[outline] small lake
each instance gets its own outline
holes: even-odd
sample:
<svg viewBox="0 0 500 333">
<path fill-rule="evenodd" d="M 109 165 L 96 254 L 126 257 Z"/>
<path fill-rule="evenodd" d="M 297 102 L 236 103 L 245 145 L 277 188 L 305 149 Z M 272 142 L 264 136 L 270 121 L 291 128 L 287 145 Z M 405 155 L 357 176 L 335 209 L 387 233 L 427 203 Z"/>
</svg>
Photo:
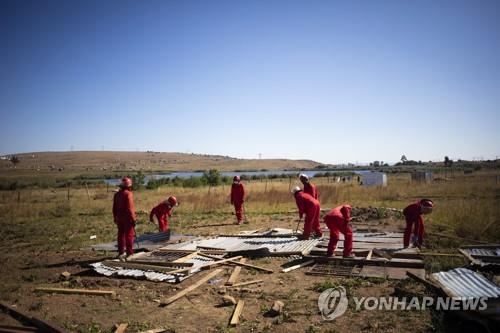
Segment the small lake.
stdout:
<svg viewBox="0 0 500 333">
<path fill-rule="evenodd" d="M 260 176 L 283 175 L 283 174 L 290 175 L 297 175 L 300 173 L 304 173 L 310 178 L 314 177 L 318 173 L 324 173 L 329 170 L 304 170 L 300 171 L 278 170 L 267 170 L 263 171 L 244 171 L 240 172 L 228 171 L 220 171 L 221 176 L 233 177 L 236 175 L 244 175 L 249 177 L 256 176 Z M 185 179 L 193 177 L 201 177 L 203 174 L 203 172 L 172 172 L 170 173 L 163 173 L 151 174 L 145 175 L 145 181 L 146 185 L 151 179 L 177 178 L 176 177 L 180 178 Z M 122 179 L 116 178 L 114 179 L 104 179 L 105 183 L 112 185 L 119 185 Z M 346 171 L 340 171 L 338 172 L 346 172 Z M 353 171 L 347 171 L 348 173 Z"/>
</svg>

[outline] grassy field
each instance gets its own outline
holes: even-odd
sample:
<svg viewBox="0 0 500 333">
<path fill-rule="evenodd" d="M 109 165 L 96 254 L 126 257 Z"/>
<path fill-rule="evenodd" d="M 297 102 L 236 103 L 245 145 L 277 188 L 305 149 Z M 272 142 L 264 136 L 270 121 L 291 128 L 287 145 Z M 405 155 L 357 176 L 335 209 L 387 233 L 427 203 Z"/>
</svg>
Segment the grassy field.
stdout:
<svg viewBox="0 0 500 333">
<path fill-rule="evenodd" d="M 0 264 L 7 269 L 0 290 L 0 299 L 5 299 L 76 332 L 110 332 L 112 323 L 127 319 L 135 329 L 152 328 L 168 318 L 173 322 L 190 306 L 184 305 L 169 312 L 167 317 L 154 316 L 139 310 L 133 315 L 124 315 L 123 311 L 133 308 L 134 288 L 146 288 L 145 294 L 153 294 L 142 300 L 144 306 L 154 312 L 156 294 L 174 293 L 174 287 L 142 282 L 128 281 L 117 289 L 127 298 L 115 303 L 105 301 L 105 313 L 98 300 L 85 302 L 85 307 L 70 310 L 83 313 L 77 318 L 66 312 L 57 310 L 53 302 L 82 301 L 70 298 L 33 295 L 32 288 L 37 285 L 58 284 L 58 274 L 64 269 L 83 271 L 74 262 L 101 258 L 110 254 L 89 253 L 81 250 L 85 245 L 115 240 L 115 227 L 112 221 L 111 208 L 113 189 L 103 186 L 77 187 L 50 189 L 28 189 L 0 192 L 0 221 L 2 227 Z M 499 212 L 500 185 L 497 181 L 499 172 L 481 171 L 468 174 L 454 174 L 454 178 L 432 183 L 412 183 L 408 174 L 390 174 L 387 188 L 361 187 L 356 183 L 338 183 L 326 178 L 312 179 L 318 186 L 322 208 L 330 208 L 343 203 L 364 207 L 402 208 L 422 197 L 434 199 L 436 206 L 434 213 L 426 218 L 427 247 L 452 252 L 464 242 L 431 235 L 436 232 L 452 236 L 494 243 L 500 242 Z M 294 200 L 289 191 L 290 187 L 299 184 L 285 179 L 246 182 L 248 197 L 245 206 L 249 224 L 234 226 L 233 208 L 229 203 L 229 186 L 189 188 L 163 186 L 154 190 L 139 190 L 134 193 L 136 206 L 141 222 L 137 228 L 137 233 L 152 232 L 157 228 L 147 222 L 150 209 L 170 194 L 177 196 L 181 203 L 170 220 L 173 230 L 178 233 L 207 235 L 273 227 L 295 228 L 297 216 Z M 265 300 L 287 295 L 297 289 L 290 299 L 299 312 L 301 302 L 313 302 L 318 298 L 313 286 L 327 282 L 325 278 L 317 277 L 304 279 L 302 271 L 290 275 L 271 278 L 283 292 L 266 292 Z M 256 298 L 255 318 L 248 314 L 248 326 L 240 331 L 251 331 L 250 326 L 259 331 L 329 331 L 317 320 L 317 312 L 304 316 L 304 325 L 286 321 L 276 324 L 264 320 L 259 312 Z M 415 332 L 431 331 L 437 328 L 431 313 L 391 317 L 392 326 L 385 326 L 386 317 L 395 315 L 384 313 L 375 318 L 373 313 L 359 320 L 366 326 L 375 323 L 381 327 L 364 329 L 370 331 L 399 331 L 405 320 L 416 323 L 423 320 L 423 324 L 415 327 Z M 394 283 L 387 281 L 366 286 L 366 282 L 333 279 L 335 283 L 354 283 L 357 291 L 376 287 L 378 291 L 394 288 Z M 463 260 L 429 260 L 426 265 L 432 271 L 464 264 Z M 225 313 L 210 313 L 218 319 L 209 321 L 207 331 L 225 331 Z M 96 287 L 116 288 L 107 278 L 83 277 L 84 281 L 100 281 Z M 288 278 L 298 286 L 287 289 L 279 285 Z M 188 329 L 179 332 L 195 330 L 196 322 L 185 321 Z M 403 228 L 404 221 L 395 221 L 395 228 Z M 90 235 L 97 235 L 97 240 L 90 240 Z M 275 265 L 264 260 L 261 264 Z M 344 328 L 348 329 L 350 324 L 346 321 Z M 352 313 L 351 320 L 359 314 Z"/>
</svg>

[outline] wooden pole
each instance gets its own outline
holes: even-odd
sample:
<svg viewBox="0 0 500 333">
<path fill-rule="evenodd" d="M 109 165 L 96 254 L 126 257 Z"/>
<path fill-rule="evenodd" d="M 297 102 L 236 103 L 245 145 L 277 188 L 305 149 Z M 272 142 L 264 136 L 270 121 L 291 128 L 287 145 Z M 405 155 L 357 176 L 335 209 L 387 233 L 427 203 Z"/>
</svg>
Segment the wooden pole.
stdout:
<svg viewBox="0 0 500 333">
<path fill-rule="evenodd" d="M 159 305 L 166 306 L 174 302 L 185 295 L 199 287 L 223 271 L 222 269 L 217 269 L 204 276 L 204 277 L 192 285 L 184 289 L 175 295 L 169 298 L 165 301 Z"/>
<path fill-rule="evenodd" d="M 38 287 L 33 291 L 38 292 L 55 293 L 74 294 L 91 295 L 108 296 L 112 296 L 117 295 L 115 291 L 90 290 L 80 289 L 76 289 L 54 288 L 42 287 Z"/>
<path fill-rule="evenodd" d="M 235 308 L 234 312 L 230 321 L 230 326 L 235 326 L 239 324 L 239 322 L 240 316 L 243 310 L 244 304 L 244 300 L 239 299 L 237 304 Z"/>
</svg>

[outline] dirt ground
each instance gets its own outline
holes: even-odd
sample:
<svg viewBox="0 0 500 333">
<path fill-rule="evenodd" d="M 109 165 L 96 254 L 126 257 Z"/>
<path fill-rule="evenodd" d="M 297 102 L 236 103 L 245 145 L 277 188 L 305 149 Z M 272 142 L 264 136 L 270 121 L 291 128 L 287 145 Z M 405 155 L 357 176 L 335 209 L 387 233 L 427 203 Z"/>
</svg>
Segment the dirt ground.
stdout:
<svg viewBox="0 0 500 333">
<path fill-rule="evenodd" d="M 280 266 L 288 262 L 290 258 L 268 258 L 249 260 L 249 263 L 273 269 L 276 273 L 268 274 L 243 268 L 238 282 L 259 279 L 265 280 L 261 284 L 249 286 L 243 290 L 235 291 L 222 287 L 233 270 L 232 266 L 222 266 L 225 272 L 167 307 L 160 307 L 160 302 L 203 277 L 206 273 L 197 274 L 177 285 L 126 278 L 110 278 L 98 275 L 88 268 L 89 263 L 112 257 L 114 253 L 79 251 L 59 251 L 41 252 L 20 242 L 18 249 L 3 252 L 0 258 L 0 264 L 4 267 L 2 275 L 3 283 L 1 299 L 14 307 L 74 332 L 113 332 L 117 324 L 128 323 L 128 333 L 163 327 L 173 332 L 313 332 L 400 332 L 404 331 L 421 332 L 434 331 L 436 324 L 431 311 L 356 311 L 352 303 L 346 313 L 333 321 L 326 321 L 322 319 L 317 306 L 318 297 L 321 291 L 332 286 L 343 285 L 350 296 L 368 296 L 412 294 L 424 295 L 425 291 L 423 287 L 411 281 L 311 276 L 305 274 L 307 267 L 287 273 L 280 273 Z M 212 233 L 232 233 L 243 230 L 266 229 L 270 227 L 295 228 L 295 215 L 281 216 L 279 220 L 269 215 L 253 216 L 249 224 L 238 226 L 232 224 L 234 216 L 228 215 L 211 225 L 204 220 L 192 226 L 193 233 L 203 234 L 206 228 Z M 35 293 L 33 289 L 38 286 L 111 290 L 116 291 L 117 297 Z M 391 217 L 378 220 L 367 218 L 353 224 L 360 228 L 373 228 L 396 231 L 402 229 L 403 221 Z M 227 327 L 235 306 L 221 306 L 223 293 L 245 301 L 240 326 Z M 267 316 L 267 312 L 277 299 L 285 303 L 284 312 L 276 317 Z M 0 323 L 13 324 L 18 323 L 5 314 L 0 313 Z M 71 272 L 71 277 L 66 281 L 60 274 L 65 271 Z"/>
</svg>

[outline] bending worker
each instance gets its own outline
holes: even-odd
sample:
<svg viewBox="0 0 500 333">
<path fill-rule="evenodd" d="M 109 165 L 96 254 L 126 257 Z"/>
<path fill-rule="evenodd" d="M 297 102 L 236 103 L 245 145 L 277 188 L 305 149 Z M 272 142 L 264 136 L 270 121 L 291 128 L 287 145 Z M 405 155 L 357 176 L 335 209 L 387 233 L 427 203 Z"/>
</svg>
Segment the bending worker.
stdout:
<svg viewBox="0 0 500 333">
<path fill-rule="evenodd" d="M 238 226 L 243 221 L 244 215 L 243 206 L 245 198 L 245 189 L 243 184 L 241 181 L 239 176 L 234 176 L 233 181 L 231 188 L 231 192 L 230 196 L 231 204 L 234 205 L 237 222 Z"/>
<path fill-rule="evenodd" d="M 305 215 L 303 236 L 303 239 L 309 239 L 312 231 L 314 230 L 315 236 L 319 237 L 323 236 L 319 222 L 320 212 L 320 206 L 319 202 L 315 198 L 301 190 L 297 185 L 296 187 L 292 189 L 292 194 L 294 195 L 299 212 L 299 218 L 301 219 Z"/>
<path fill-rule="evenodd" d="M 176 197 L 171 196 L 156 206 L 151 210 L 149 218 L 150 222 L 153 222 L 153 216 L 156 216 L 158 223 L 158 227 L 160 232 L 169 232 L 169 224 L 168 217 L 171 217 L 173 208 L 179 204 Z"/>
<path fill-rule="evenodd" d="M 344 258 L 352 258 L 356 256 L 352 253 L 353 247 L 353 236 L 352 229 L 350 224 L 351 216 L 351 205 L 343 205 L 337 207 L 333 209 L 324 217 L 324 221 L 329 229 L 330 231 L 330 237 L 327 250 L 327 256 L 333 256 L 339 239 L 339 233 L 342 233 L 344 236 L 343 255 Z"/>
<path fill-rule="evenodd" d="M 406 207 L 403 211 L 403 215 L 405 216 L 406 224 L 406 228 L 404 234 L 404 246 L 405 248 L 409 247 L 410 243 L 410 238 L 412 234 L 412 226 L 413 228 L 413 233 L 412 242 L 414 246 L 421 247 L 423 242 L 424 228 L 424 221 L 422 215 L 426 215 L 432 213 L 434 205 L 432 200 L 428 199 L 422 199 Z"/>
<path fill-rule="evenodd" d="M 129 256 L 133 254 L 133 247 L 135 231 L 134 228 L 137 221 L 132 192 L 132 181 L 129 177 L 124 177 L 120 185 L 120 190 L 114 195 L 113 202 L 113 212 L 114 222 L 117 226 L 118 230 L 117 236 L 118 250 L 119 253 L 118 258 L 123 261 Z M 125 253 L 125 248 L 126 250 L 126 256 Z"/>
<path fill-rule="evenodd" d="M 304 174 L 300 174 L 299 177 L 299 178 L 303 185 L 303 191 L 308 194 L 310 195 L 317 200 L 319 200 L 318 198 L 319 194 L 315 185 L 311 183 L 308 176 Z"/>
</svg>

